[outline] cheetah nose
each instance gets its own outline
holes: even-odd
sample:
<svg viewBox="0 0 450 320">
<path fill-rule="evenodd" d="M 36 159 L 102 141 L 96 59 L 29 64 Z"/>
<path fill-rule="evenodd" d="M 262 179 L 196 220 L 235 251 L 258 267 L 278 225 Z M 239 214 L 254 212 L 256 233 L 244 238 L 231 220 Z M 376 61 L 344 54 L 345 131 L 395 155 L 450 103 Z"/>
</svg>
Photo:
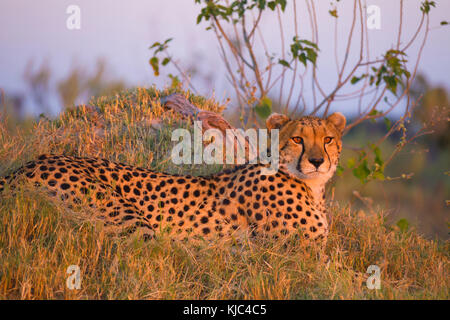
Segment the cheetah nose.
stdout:
<svg viewBox="0 0 450 320">
<path fill-rule="evenodd" d="M 308 159 L 310 163 L 314 165 L 316 168 L 317 169 L 318 169 L 320 165 L 324 162 L 324 159 L 322 158 L 310 158 Z"/>
</svg>

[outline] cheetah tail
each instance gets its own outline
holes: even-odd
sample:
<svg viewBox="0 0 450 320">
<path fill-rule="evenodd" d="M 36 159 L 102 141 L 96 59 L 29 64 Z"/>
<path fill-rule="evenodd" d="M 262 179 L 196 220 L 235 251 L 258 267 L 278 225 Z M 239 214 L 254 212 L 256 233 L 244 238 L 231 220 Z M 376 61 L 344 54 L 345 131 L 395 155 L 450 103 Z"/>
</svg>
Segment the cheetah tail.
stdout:
<svg viewBox="0 0 450 320">
<path fill-rule="evenodd" d="M 0 194 L 4 190 L 6 185 L 11 185 L 11 182 L 15 179 L 16 175 L 15 173 L 14 173 L 7 176 L 3 177 L 0 176 Z"/>
<path fill-rule="evenodd" d="M 4 187 L 7 183 L 7 179 L 3 177 L 0 177 L 0 191 L 1 193 L 4 189 Z"/>
</svg>

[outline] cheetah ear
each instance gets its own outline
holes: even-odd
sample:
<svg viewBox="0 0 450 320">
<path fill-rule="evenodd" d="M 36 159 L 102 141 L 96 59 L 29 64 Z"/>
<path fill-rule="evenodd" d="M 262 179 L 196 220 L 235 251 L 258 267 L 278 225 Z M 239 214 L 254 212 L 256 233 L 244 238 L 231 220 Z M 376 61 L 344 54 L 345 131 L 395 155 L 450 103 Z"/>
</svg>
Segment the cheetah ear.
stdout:
<svg viewBox="0 0 450 320">
<path fill-rule="evenodd" d="M 328 121 L 331 123 L 342 133 L 344 129 L 346 124 L 346 120 L 345 116 L 341 113 L 339 112 L 335 112 L 328 117 L 327 120 Z"/>
<path fill-rule="evenodd" d="M 279 129 L 285 125 L 290 119 L 286 115 L 275 113 L 273 113 L 267 118 L 266 123 L 267 129 L 271 130 L 272 129 Z"/>
</svg>

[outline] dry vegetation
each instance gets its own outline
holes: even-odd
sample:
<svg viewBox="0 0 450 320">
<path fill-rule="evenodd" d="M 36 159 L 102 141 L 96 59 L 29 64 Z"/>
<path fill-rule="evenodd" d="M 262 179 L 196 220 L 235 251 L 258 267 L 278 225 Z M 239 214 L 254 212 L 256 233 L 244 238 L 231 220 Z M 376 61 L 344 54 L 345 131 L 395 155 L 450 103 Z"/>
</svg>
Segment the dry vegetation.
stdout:
<svg viewBox="0 0 450 320">
<path fill-rule="evenodd" d="M 44 192 L 25 186 L 13 193 L 0 194 L 0 298 L 7 299 L 350 299 L 449 299 L 449 242 L 425 239 L 413 230 L 405 232 L 386 224 L 383 212 L 370 213 L 352 210 L 348 205 L 333 203 L 330 211 L 331 233 L 326 249 L 330 262 L 327 266 L 318 257 L 319 248 L 306 248 L 292 241 L 287 242 L 259 240 L 235 242 L 232 238 L 224 242 L 175 243 L 164 237 L 152 242 L 142 242 L 137 239 L 122 239 L 106 234 L 92 222 L 78 219 L 76 215 L 58 202 L 47 197 Z M 55 120 L 43 119 L 17 126 L 7 116 L 0 122 L 0 175 L 4 175 L 42 153 L 63 153 L 81 156 L 96 156 L 140 166 L 176 173 L 203 174 L 217 172 L 221 167 L 197 166 L 174 166 L 169 159 L 171 127 L 189 126 L 169 112 L 164 112 L 159 102 L 160 95 L 168 95 L 169 91 L 159 92 L 153 89 L 135 89 L 110 98 L 99 98 L 91 103 L 94 107 L 67 111 Z M 381 267 L 382 289 L 369 291 L 362 275 L 372 263 Z M 80 265 L 83 282 L 80 290 L 67 290 L 66 285 L 66 270 L 69 265 Z M 206 110 L 221 111 L 222 107 L 213 101 L 199 97 L 189 96 L 191 101 Z"/>
</svg>

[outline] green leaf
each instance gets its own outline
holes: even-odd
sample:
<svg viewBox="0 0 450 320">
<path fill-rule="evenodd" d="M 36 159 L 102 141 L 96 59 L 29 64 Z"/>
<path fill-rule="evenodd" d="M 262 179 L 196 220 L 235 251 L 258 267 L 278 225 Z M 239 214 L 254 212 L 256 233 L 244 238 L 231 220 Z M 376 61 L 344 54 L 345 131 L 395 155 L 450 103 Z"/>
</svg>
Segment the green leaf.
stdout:
<svg viewBox="0 0 450 320">
<path fill-rule="evenodd" d="M 368 164 L 367 160 L 363 160 L 359 166 L 357 168 L 353 169 L 353 175 L 359 179 L 360 179 L 361 183 L 364 184 L 367 182 L 367 179 L 369 175 L 371 172 L 369 168 L 368 169 Z"/>
<path fill-rule="evenodd" d="M 301 40 L 298 42 L 303 43 L 316 49 L 317 51 L 318 49 L 318 48 L 317 44 L 305 39 Z"/>
<path fill-rule="evenodd" d="M 424 14 L 428 14 L 431 8 L 431 6 L 434 7 L 436 6 L 435 1 L 424 1 L 421 6 L 420 9 Z"/>
<path fill-rule="evenodd" d="M 162 65 L 164 66 L 168 64 L 170 62 L 170 58 L 168 57 L 164 58 L 164 60 L 162 61 Z"/>
<path fill-rule="evenodd" d="M 371 116 L 375 116 L 379 114 L 381 114 L 381 112 L 375 109 L 373 110 L 367 115 Z"/>
<path fill-rule="evenodd" d="M 317 44 L 314 43 L 308 40 L 299 40 L 297 36 L 293 37 L 293 42 L 290 47 L 293 58 L 298 60 L 306 67 L 308 59 L 315 66 L 317 58 L 318 54 L 317 51 L 319 51 Z"/>
<path fill-rule="evenodd" d="M 287 0 L 277 0 L 277 1 L 280 5 L 281 6 L 281 10 L 284 11 L 286 7 L 287 3 Z"/>
<path fill-rule="evenodd" d="M 338 176 L 342 176 L 342 175 L 345 169 L 341 166 L 339 164 L 336 169 L 336 175 Z"/>
<path fill-rule="evenodd" d="M 381 155 L 381 151 L 378 146 L 373 145 L 372 148 L 373 152 L 374 150 L 375 158 L 375 163 L 381 166 L 383 166 L 384 162 L 382 159 Z"/>
<path fill-rule="evenodd" d="M 307 60 L 306 55 L 303 53 L 301 53 L 298 58 L 299 58 L 299 60 L 306 68 Z"/>
<path fill-rule="evenodd" d="M 337 10 L 335 9 L 331 10 L 329 10 L 329 14 L 334 17 L 337 18 L 338 18 Z"/>
<path fill-rule="evenodd" d="M 276 6 L 276 2 L 275 1 L 271 1 L 268 3 L 268 7 L 273 11 L 274 11 Z"/>
<path fill-rule="evenodd" d="M 389 118 L 385 117 L 384 120 L 385 125 L 387 130 L 390 130 L 392 126 L 391 122 Z"/>
<path fill-rule="evenodd" d="M 317 53 L 312 49 L 308 48 L 304 49 L 307 51 L 307 56 L 308 60 L 309 60 L 315 65 L 317 57 Z"/>
<path fill-rule="evenodd" d="M 354 158 L 349 158 L 347 161 L 347 166 L 350 170 L 351 169 L 355 167 L 355 163 L 356 163 Z"/>
<path fill-rule="evenodd" d="M 177 77 L 179 76 L 175 76 L 171 74 L 168 75 L 171 80 L 172 80 L 171 84 L 171 88 L 179 88 L 181 86 L 181 82 L 179 78 Z"/>
<path fill-rule="evenodd" d="M 375 171 L 374 173 L 373 171 L 372 177 L 375 179 L 383 181 L 385 180 L 385 177 L 383 173 L 381 172 Z"/>
<path fill-rule="evenodd" d="M 254 107 L 254 109 L 257 114 L 260 118 L 264 120 L 267 119 L 272 112 L 272 101 L 267 97 L 265 97 L 261 99 L 259 104 Z"/>
<path fill-rule="evenodd" d="M 408 220 L 407 220 L 403 218 L 399 220 L 398 220 L 396 224 L 399 227 L 400 231 L 404 233 L 408 231 L 409 227 L 410 224 L 409 224 Z"/>
<path fill-rule="evenodd" d="M 265 8 L 266 4 L 266 0 L 258 0 L 257 6 L 259 10 L 260 8 L 261 10 Z"/>
<path fill-rule="evenodd" d="M 278 63 L 286 67 L 291 68 L 290 64 L 285 60 L 283 59 L 279 59 Z"/>
<path fill-rule="evenodd" d="M 156 42 L 152 44 L 153 45 L 148 48 L 151 49 L 161 45 L 159 42 Z"/>
<path fill-rule="evenodd" d="M 203 17 L 203 14 L 199 14 L 197 17 L 196 24 L 200 24 L 201 21 Z"/>
<path fill-rule="evenodd" d="M 383 79 L 385 82 L 387 86 L 388 90 L 390 90 L 395 96 L 397 92 L 397 78 L 394 76 L 384 76 Z"/>
<path fill-rule="evenodd" d="M 149 61 L 149 62 L 154 72 L 155 77 L 156 76 L 159 76 L 159 59 L 156 56 L 152 57 Z"/>
<path fill-rule="evenodd" d="M 355 84 L 368 75 L 364 74 L 363 75 L 359 77 L 353 76 L 350 82 L 352 83 L 350 84 Z"/>
</svg>

